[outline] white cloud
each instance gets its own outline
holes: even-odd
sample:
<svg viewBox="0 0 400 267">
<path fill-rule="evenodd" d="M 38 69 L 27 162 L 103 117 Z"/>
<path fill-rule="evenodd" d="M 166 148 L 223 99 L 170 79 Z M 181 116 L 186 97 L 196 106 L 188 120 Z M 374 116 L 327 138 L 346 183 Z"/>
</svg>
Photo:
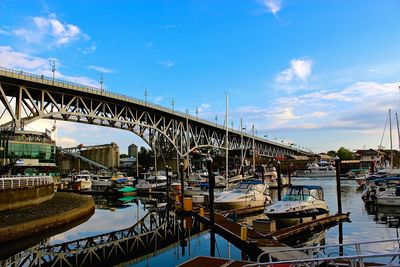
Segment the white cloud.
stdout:
<svg viewBox="0 0 400 267">
<path fill-rule="evenodd" d="M 0 46 L 0 66 L 3 67 L 12 69 L 21 70 L 39 75 L 44 75 L 48 77 L 52 77 L 52 73 L 49 61 L 51 59 L 47 59 L 33 56 L 20 52 L 16 51 L 12 48 L 8 46 Z M 74 76 L 66 75 L 59 71 L 60 63 L 59 64 L 56 59 L 56 67 L 55 75 L 56 79 L 60 79 L 93 87 L 100 88 L 99 82 L 91 78 L 82 76 Z"/>
<path fill-rule="evenodd" d="M 64 23 L 57 19 L 55 15 L 51 15 L 47 18 L 43 17 L 34 17 L 30 19 L 31 24 L 27 27 L 18 28 L 11 31 L 13 34 L 22 38 L 31 43 L 42 44 L 52 46 L 56 46 L 65 45 L 70 43 L 81 38 L 88 40 L 89 36 L 83 33 L 79 27 L 73 24 Z"/>
<path fill-rule="evenodd" d="M 199 106 L 201 107 L 198 107 L 198 112 L 202 112 L 210 108 L 211 106 L 210 104 L 204 103 Z"/>
<path fill-rule="evenodd" d="M 264 6 L 267 10 L 275 15 L 281 10 L 282 6 L 282 1 L 280 0 L 259 0 L 258 2 Z"/>
<path fill-rule="evenodd" d="M 281 72 L 276 78 L 279 83 L 289 83 L 296 80 L 299 80 L 305 83 L 310 76 L 312 71 L 312 61 L 307 59 L 294 59 L 290 61 L 290 67 L 287 69 Z"/>
<path fill-rule="evenodd" d="M 60 138 L 56 138 L 56 142 L 57 146 L 66 147 L 73 147 L 78 145 L 79 143 L 78 141 L 72 138 L 66 137 L 62 137 Z"/>
<path fill-rule="evenodd" d="M 157 63 L 166 67 L 169 68 L 173 67 L 176 63 L 174 61 L 167 59 L 168 60 L 163 60 L 157 61 Z"/>
<path fill-rule="evenodd" d="M 112 69 L 107 68 L 98 66 L 91 65 L 86 67 L 89 69 L 90 69 L 103 73 L 112 73 L 116 72 Z"/>
<path fill-rule="evenodd" d="M 18 69 L 30 71 L 38 71 L 42 70 L 49 69 L 49 60 L 41 58 L 32 56 L 16 51 L 12 48 L 8 46 L 0 46 L 0 66 L 7 68 Z"/>
<path fill-rule="evenodd" d="M 155 96 L 154 102 L 158 104 L 165 98 L 161 96 L 157 96 L 156 98 Z"/>
</svg>

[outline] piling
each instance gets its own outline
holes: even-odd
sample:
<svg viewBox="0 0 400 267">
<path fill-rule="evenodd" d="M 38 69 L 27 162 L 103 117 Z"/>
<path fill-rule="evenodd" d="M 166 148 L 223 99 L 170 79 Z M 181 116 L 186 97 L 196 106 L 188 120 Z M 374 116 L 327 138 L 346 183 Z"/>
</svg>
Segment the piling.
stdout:
<svg viewBox="0 0 400 267">
<path fill-rule="evenodd" d="M 169 195 L 170 185 L 169 172 L 169 168 L 167 165 L 165 169 L 166 173 L 166 178 L 167 186 L 166 191 L 167 201 L 169 201 L 169 197 L 170 193 Z"/>
<path fill-rule="evenodd" d="M 184 193 L 184 165 L 182 161 L 180 164 L 180 170 L 181 176 L 180 174 L 181 182 L 181 207 L 183 207 Z"/>
<path fill-rule="evenodd" d="M 292 164 L 291 162 L 288 166 L 288 181 L 290 187 L 292 183 L 291 182 L 292 168 Z"/>
<path fill-rule="evenodd" d="M 278 201 L 282 200 L 281 199 L 282 184 L 281 177 L 281 163 L 278 159 L 277 164 L 277 180 L 278 190 L 277 188 L 278 192 Z"/>
<path fill-rule="evenodd" d="M 337 155 L 335 158 L 336 176 L 337 193 L 337 197 L 338 213 L 341 214 L 342 212 L 341 194 L 340 176 L 340 159 Z"/>
<path fill-rule="evenodd" d="M 215 235 L 215 223 L 214 200 L 214 196 L 215 178 L 212 169 L 212 158 L 208 156 L 207 161 L 208 176 L 209 186 L 209 193 L 210 223 L 210 254 L 213 258 L 215 255 L 215 242 L 216 244 Z"/>
</svg>

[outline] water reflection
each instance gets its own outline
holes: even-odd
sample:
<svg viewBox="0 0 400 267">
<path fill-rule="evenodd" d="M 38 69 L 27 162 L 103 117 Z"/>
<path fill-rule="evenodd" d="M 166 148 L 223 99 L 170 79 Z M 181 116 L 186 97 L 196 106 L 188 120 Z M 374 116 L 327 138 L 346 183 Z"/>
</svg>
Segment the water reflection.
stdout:
<svg viewBox="0 0 400 267">
<path fill-rule="evenodd" d="M 49 244 L 56 244 L 127 228 L 133 225 L 150 210 L 156 211 L 167 204 L 161 200 L 153 198 L 109 198 L 102 196 L 94 196 L 96 207 L 94 215 L 88 220 L 79 225 L 60 234 L 56 234 L 45 241 Z M 392 228 L 393 224 L 386 223 L 390 217 L 400 219 L 400 209 L 385 207 L 374 210 L 367 209 L 361 199 L 361 194 L 355 181 L 347 180 L 341 180 L 341 187 L 343 212 L 351 212 L 350 217 L 352 223 L 343 223 L 343 242 L 346 243 L 398 238 L 398 228 Z M 210 256 L 210 232 L 191 236 L 185 243 L 183 248 L 181 242 L 177 242 L 169 249 L 158 252 L 156 256 L 147 258 L 143 261 L 134 263 L 126 263 L 131 266 L 174 266 L 200 255 Z M 334 214 L 337 210 L 336 189 L 336 180 L 332 178 L 292 178 L 292 184 L 297 185 L 318 185 L 324 188 L 325 199 L 330 209 L 330 213 Z M 301 239 L 287 243 L 293 246 L 307 246 L 319 244 L 337 244 L 339 240 L 339 227 L 336 226 L 321 232 L 312 234 Z M 241 251 L 217 234 L 216 237 L 215 256 L 236 259 L 242 259 Z M 252 220 L 266 217 L 262 211 L 261 213 L 242 219 L 243 223 L 251 224 Z M 368 249 L 372 251 L 383 251 L 387 248 L 376 245 Z M 271 189 L 270 193 L 273 199 L 277 199 L 277 189 Z M 282 196 L 286 193 L 287 188 L 283 188 Z"/>
</svg>

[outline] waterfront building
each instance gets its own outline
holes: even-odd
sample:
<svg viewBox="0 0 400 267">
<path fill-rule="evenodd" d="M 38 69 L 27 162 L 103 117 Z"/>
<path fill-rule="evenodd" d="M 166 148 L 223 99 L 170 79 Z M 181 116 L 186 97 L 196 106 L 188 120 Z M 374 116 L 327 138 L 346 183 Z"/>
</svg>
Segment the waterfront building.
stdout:
<svg viewBox="0 0 400 267">
<path fill-rule="evenodd" d="M 4 166 L 9 164 L 17 168 L 18 173 L 23 173 L 28 169 L 35 169 L 40 172 L 41 171 L 47 172 L 52 168 L 56 167 L 56 146 L 55 141 L 51 139 L 51 131 L 46 131 L 45 133 L 32 131 L 15 130 L 12 135 L 7 136 L 7 145 L 4 145 L 3 150 L 4 155 L 0 161 L 0 166 Z"/>
<path fill-rule="evenodd" d="M 128 156 L 131 157 L 136 157 L 138 151 L 138 147 L 134 144 L 132 144 L 128 146 Z"/>
</svg>

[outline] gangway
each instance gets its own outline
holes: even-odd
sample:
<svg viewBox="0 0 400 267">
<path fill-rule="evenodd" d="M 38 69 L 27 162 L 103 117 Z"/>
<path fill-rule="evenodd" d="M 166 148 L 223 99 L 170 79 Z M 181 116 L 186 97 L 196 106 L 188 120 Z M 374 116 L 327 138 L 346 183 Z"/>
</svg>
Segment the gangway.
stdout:
<svg viewBox="0 0 400 267">
<path fill-rule="evenodd" d="M 62 147 L 58 147 L 56 148 L 64 153 L 76 158 L 78 158 L 83 161 L 87 163 L 91 166 L 93 166 L 102 169 L 107 169 L 109 168 L 96 162 L 80 155 L 81 154 L 75 153 L 66 149 L 60 148 Z"/>
</svg>

